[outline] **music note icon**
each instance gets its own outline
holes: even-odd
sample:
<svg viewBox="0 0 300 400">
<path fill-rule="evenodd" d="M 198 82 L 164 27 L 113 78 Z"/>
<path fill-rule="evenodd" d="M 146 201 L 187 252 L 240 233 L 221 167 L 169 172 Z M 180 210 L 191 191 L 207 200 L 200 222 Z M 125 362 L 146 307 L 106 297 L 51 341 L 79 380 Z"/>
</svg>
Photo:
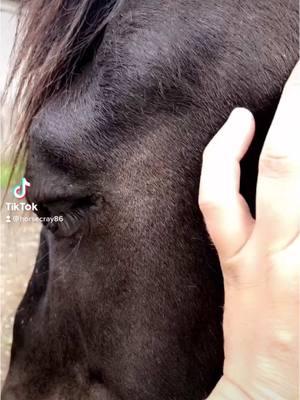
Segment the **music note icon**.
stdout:
<svg viewBox="0 0 300 400">
<path fill-rule="evenodd" d="M 27 192 L 27 188 L 31 186 L 31 184 L 27 181 L 25 177 L 23 177 L 20 184 L 15 186 L 13 190 L 13 192 L 14 196 L 18 199 L 22 199 L 25 198 Z"/>
</svg>

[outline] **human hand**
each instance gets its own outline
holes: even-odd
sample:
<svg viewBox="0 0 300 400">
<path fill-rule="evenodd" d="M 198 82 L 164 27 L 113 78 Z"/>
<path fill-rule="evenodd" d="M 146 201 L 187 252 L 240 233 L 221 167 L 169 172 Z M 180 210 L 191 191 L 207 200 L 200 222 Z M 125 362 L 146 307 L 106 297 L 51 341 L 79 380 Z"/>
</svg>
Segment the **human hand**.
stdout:
<svg viewBox="0 0 300 400">
<path fill-rule="evenodd" d="M 295 400 L 299 398 L 299 320 L 300 240 L 300 64 L 299 61 L 286 85 L 278 108 L 264 145 L 260 158 L 256 202 L 256 219 L 254 220 L 245 201 L 239 193 L 240 169 L 239 163 L 251 143 L 255 129 L 255 122 L 251 113 L 244 109 L 235 109 L 226 123 L 208 145 L 204 152 L 199 195 L 199 206 L 204 216 L 209 234 L 218 252 L 224 278 L 225 298 L 224 319 L 223 323 L 225 360 L 222 378 L 209 399 Z"/>
</svg>

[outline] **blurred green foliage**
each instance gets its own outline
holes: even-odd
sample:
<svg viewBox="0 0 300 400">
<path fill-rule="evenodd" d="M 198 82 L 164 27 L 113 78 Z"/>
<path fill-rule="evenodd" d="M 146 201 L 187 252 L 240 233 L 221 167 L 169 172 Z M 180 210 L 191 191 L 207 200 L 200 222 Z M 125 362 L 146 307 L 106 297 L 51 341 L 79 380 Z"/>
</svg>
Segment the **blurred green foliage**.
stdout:
<svg viewBox="0 0 300 400">
<path fill-rule="evenodd" d="M 3 161 L 0 165 L 0 184 L 1 189 L 6 189 L 9 183 L 9 180 L 12 172 L 13 166 L 13 164 L 7 161 Z M 18 183 L 23 175 L 24 171 L 24 165 L 20 164 L 17 164 L 14 169 L 14 171 L 11 179 L 10 186 L 12 186 Z"/>
</svg>

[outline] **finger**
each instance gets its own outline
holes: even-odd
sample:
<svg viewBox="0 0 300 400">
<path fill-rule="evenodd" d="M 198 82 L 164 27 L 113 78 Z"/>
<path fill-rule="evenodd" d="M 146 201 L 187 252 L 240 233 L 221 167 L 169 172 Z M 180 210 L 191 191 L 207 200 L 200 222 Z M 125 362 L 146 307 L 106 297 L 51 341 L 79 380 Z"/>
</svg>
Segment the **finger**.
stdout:
<svg viewBox="0 0 300 400">
<path fill-rule="evenodd" d="M 300 101 L 300 63 L 298 63 L 291 75 L 285 87 L 277 110 L 262 151 L 260 159 L 259 172 L 257 188 L 257 227 L 260 231 L 263 238 L 272 244 L 272 249 L 276 251 L 283 247 L 294 237 L 299 233 L 300 217 L 300 111 L 299 107 Z"/>
<path fill-rule="evenodd" d="M 199 205 L 205 220 L 208 232 L 218 252 L 221 261 L 232 257 L 245 243 L 249 237 L 253 227 L 253 221 L 247 204 L 239 192 L 240 180 L 240 161 L 249 147 L 255 131 L 255 124 L 253 116 L 248 110 L 239 108 L 233 111 L 226 123 L 208 145 L 205 150 L 203 156 L 203 162 L 201 174 L 199 196 Z"/>
</svg>

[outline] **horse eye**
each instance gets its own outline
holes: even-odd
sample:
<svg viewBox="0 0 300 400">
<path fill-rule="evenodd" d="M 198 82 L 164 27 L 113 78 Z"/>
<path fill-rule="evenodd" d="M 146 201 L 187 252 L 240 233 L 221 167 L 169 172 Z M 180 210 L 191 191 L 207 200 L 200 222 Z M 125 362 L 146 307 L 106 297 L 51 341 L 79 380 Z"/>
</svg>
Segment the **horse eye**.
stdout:
<svg viewBox="0 0 300 400">
<path fill-rule="evenodd" d="M 58 216 L 54 216 L 53 221 L 50 221 L 46 226 L 52 233 L 60 237 L 68 237 L 74 235 L 80 228 L 85 221 L 84 220 L 87 213 L 87 209 L 74 209 L 68 213 L 63 214 Z"/>
<path fill-rule="evenodd" d="M 40 218 L 44 226 L 57 236 L 66 237 L 71 236 L 77 232 L 81 226 L 88 211 L 94 204 L 91 196 L 73 200 L 61 200 L 48 203 L 37 203 L 37 214 Z"/>
</svg>

